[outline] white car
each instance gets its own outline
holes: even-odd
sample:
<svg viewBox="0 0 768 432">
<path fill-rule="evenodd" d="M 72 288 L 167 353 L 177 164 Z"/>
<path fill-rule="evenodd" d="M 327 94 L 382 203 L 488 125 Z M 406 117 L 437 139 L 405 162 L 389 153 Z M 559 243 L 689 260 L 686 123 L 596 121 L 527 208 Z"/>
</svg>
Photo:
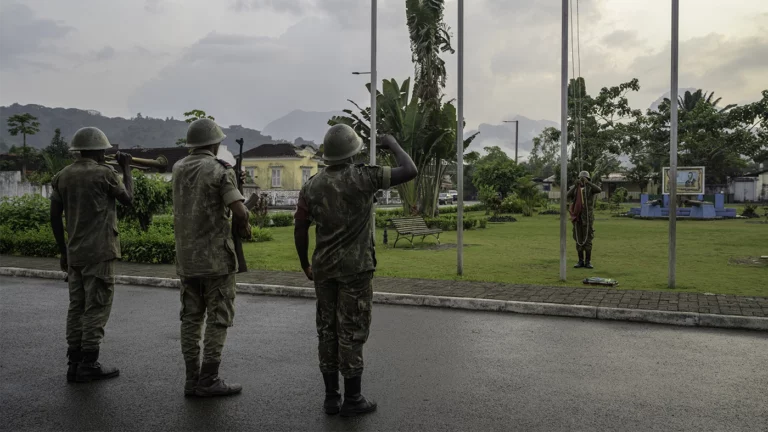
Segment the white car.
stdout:
<svg viewBox="0 0 768 432">
<path fill-rule="evenodd" d="M 439 205 L 445 205 L 452 201 L 452 197 L 447 193 L 439 193 L 438 202 Z"/>
<path fill-rule="evenodd" d="M 456 190 L 449 190 L 447 193 L 451 200 L 455 202 L 458 200 L 458 191 Z"/>
</svg>

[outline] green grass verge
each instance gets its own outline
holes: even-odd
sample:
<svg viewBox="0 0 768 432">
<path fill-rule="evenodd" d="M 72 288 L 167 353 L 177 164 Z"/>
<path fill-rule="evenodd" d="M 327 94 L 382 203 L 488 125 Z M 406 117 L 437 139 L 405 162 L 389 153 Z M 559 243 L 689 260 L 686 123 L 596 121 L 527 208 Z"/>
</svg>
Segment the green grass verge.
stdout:
<svg viewBox="0 0 768 432">
<path fill-rule="evenodd" d="M 668 264 L 668 223 L 663 220 L 638 220 L 612 217 L 608 212 L 597 214 L 593 259 L 594 270 L 572 269 L 576 256 L 569 223 L 568 230 L 568 269 L 566 282 L 559 282 L 559 216 L 516 217 L 519 222 L 496 224 L 489 223 L 487 229 L 477 229 L 465 232 L 464 267 L 464 280 L 547 285 L 583 286 L 580 281 L 587 276 L 598 276 L 618 279 L 621 289 L 650 290 L 667 290 Z M 768 255 L 768 225 L 747 222 L 743 220 L 697 221 L 683 220 L 677 224 L 677 291 L 743 295 L 768 296 L 768 266 L 755 266 L 732 264 L 730 259 L 752 256 Z M 382 230 L 377 230 L 377 256 L 379 264 L 378 276 L 456 280 L 456 247 L 434 248 L 434 240 L 427 239 L 424 245 L 412 250 L 401 240 L 396 250 L 382 245 Z M 245 255 L 252 269 L 299 271 L 293 240 L 293 227 L 273 229 L 275 240 L 269 243 L 245 244 Z M 440 235 L 443 245 L 456 244 L 456 232 L 447 232 Z M 390 247 L 394 239 L 394 231 L 389 230 Z"/>
</svg>

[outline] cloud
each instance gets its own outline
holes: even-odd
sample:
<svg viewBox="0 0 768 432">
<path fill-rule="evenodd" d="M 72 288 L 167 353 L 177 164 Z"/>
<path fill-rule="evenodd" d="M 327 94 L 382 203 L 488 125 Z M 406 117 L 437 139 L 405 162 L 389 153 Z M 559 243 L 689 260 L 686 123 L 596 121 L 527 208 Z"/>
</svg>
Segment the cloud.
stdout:
<svg viewBox="0 0 768 432">
<path fill-rule="evenodd" d="M 620 47 L 628 45 L 636 45 L 640 43 L 637 32 L 632 30 L 616 30 L 602 37 L 601 42 L 605 45 L 613 47 Z"/>
<path fill-rule="evenodd" d="M 25 66 L 29 66 L 46 69 L 53 68 L 52 64 L 48 61 L 37 58 L 41 54 L 55 53 L 54 43 L 73 31 L 73 28 L 54 20 L 38 18 L 32 10 L 26 5 L 13 3 L 4 5 L 0 11 L 0 68 L 7 69 L 15 69 Z"/>
<path fill-rule="evenodd" d="M 94 57 L 97 61 L 101 61 L 108 60 L 114 57 L 115 55 L 115 49 L 110 46 L 105 46 L 97 52 L 95 53 Z"/>
<path fill-rule="evenodd" d="M 241 12 L 253 10 L 270 9 L 277 12 L 294 14 L 300 16 L 313 7 L 313 2 L 309 0 L 236 0 L 229 5 L 235 12 Z"/>
</svg>

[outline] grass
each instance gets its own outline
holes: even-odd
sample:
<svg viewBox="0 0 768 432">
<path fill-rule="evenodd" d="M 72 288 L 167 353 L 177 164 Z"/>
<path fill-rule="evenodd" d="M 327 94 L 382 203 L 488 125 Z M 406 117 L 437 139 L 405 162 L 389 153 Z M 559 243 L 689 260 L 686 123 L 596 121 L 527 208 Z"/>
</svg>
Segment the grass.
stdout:
<svg viewBox="0 0 768 432">
<path fill-rule="evenodd" d="M 434 248 L 435 241 L 428 239 L 412 251 L 402 240 L 396 249 L 391 248 L 395 232 L 389 229 L 390 247 L 383 247 L 382 230 L 377 230 L 378 275 L 391 277 L 486 281 L 557 286 L 583 286 L 580 281 L 587 276 L 598 276 L 618 279 L 621 289 L 648 290 L 667 290 L 668 264 L 668 223 L 664 220 L 639 220 L 613 217 L 607 212 L 596 214 L 593 258 L 594 270 L 572 269 L 577 259 L 569 223 L 567 241 L 568 266 L 566 283 L 559 281 L 559 216 L 516 217 L 519 222 L 495 224 L 489 223 L 487 229 L 478 229 L 465 232 L 464 278 L 456 277 L 456 248 Z M 730 264 L 732 258 L 768 255 L 768 224 L 747 223 L 744 219 L 707 221 L 680 220 L 677 225 L 677 291 L 743 295 L 768 296 L 768 266 Z M 300 271 L 293 241 L 293 227 L 273 229 L 275 241 L 244 245 L 249 267 L 269 270 Z M 441 235 L 442 244 L 456 244 L 456 232 L 446 232 Z M 478 212 L 468 216 L 483 216 Z"/>
</svg>

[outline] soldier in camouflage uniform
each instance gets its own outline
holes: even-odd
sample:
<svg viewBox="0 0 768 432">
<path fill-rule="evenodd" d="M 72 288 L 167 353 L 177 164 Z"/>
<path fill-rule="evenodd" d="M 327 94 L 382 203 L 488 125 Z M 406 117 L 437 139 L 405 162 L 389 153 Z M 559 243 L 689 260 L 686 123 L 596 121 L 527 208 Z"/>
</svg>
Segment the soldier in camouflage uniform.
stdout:
<svg viewBox="0 0 768 432">
<path fill-rule="evenodd" d="M 244 239 L 251 236 L 247 210 L 243 204 L 244 198 L 237 189 L 235 172 L 230 164 L 216 158 L 219 145 L 225 137 L 218 125 L 209 119 L 199 119 L 189 125 L 186 146 L 191 148 L 190 155 L 174 165 L 172 178 L 177 272 L 181 280 L 181 345 L 186 367 L 186 379 L 184 390 L 185 396 L 222 396 L 240 393 L 243 388 L 238 384 L 227 383 L 217 376 L 228 328 L 234 324 L 235 276 L 238 269 L 231 229 L 233 222 Z M 202 366 L 200 362 L 200 342 L 205 317 L 205 333 Z"/>
<path fill-rule="evenodd" d="M 578 183 L 571 187 L 567 193 L 567 199 L 573 203 L 571 207 L 571 218 L 573 225 L 573 237 L 576 243 L 576 247 L 579 259 L 574 268 L 586 268 L 590 269 L 594 268 L 591 262 L 592 243 L 594 238 L 594 215 L 596 196 L 602 192 L 601 188 L 593 184 L 587 171 L 580 171 Z"/>
<path fill-rule="evenodd" d="M 295 242 L 302 268 L 309 279 L 314 280 L 317 300 L 316 321 L 319 343 L 320 368 L 325 384 L 324 410 L 328 414 L 340 413 L 344 416 L 354 416 L 374 411 L 377 404 L 361 395 L 361 376 L 363 372 L 363 346 L 368 337 L 371 320 L 372 294 L 372 279 L 376 264 L 371 216 L 376 192 L 411 180 L 417 175 L 415 164 L 391 136 L 382 137 L 380 149 L 391 150 L 399 166 L 395 168 L 375 166 L 353 165 L 351 159 L 361 151 L 362 139 L 347 125 L 337 125 L 330 128 L 324 139 L 324 158 L 328 168 L 308 180 L 301 190 L 295 218 Z M 311 266 L 308 259 L 309 227 L 313 221 L 316 225 L 316 245 Z M 344 400 L 342 405 L 339 389 L 339 370 L 344 378 Z"/>
<path fill-rule="evenodd" d="M 77 131 L 71 140 L 70 151 L 80 151 L 80 158 L 53 177 L 50 211 L 52 229 L 61 254 L 60 262 L 62 271 L 68 272 L 69 302 L 66 329 L 68 365 L 67 381 L 84 382 L 115 377 L 120 374 L 118 369 L 101 365 L 98 361 L 100 345 L 110 313 L 114 290 L 115 260 L 121 256 L 116 213 L 116 200 L 125 205 L 131 205 L 133 194 L 133 184 L 130 166 L 132 156 L 118 152 L 117 159 L 123 173 L 122 184 L 113 166 L 105 164 L 105 150 L 111 147 L 106 135 L 98 128 L 86 127 Z M 62 215 L 66 218 L 67 241 L 65 241 L 65 230 Z"/>
</svg>

